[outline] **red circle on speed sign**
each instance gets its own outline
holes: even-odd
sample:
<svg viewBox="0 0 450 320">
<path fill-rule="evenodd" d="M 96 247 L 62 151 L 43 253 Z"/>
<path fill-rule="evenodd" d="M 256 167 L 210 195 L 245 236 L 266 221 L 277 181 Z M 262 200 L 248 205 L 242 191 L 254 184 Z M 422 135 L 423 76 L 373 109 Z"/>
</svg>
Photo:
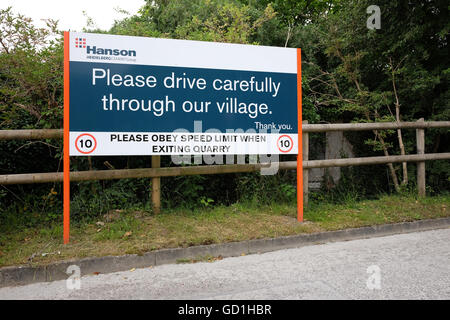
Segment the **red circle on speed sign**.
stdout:
<svg viewBox="0 0 450 320">
<path fill-rule="evenodd" d="M 86 133 L 80 135 L 76 138 L 75 145 L 76 148 L 80 153 L 85 154 L 89 154 L 93 152 L 96 148 L 97 146 L 97 142 L 94 136 L 90 134 Z M 79 146 L 83 149 L 86 151 L 82 151 L 78 146 L 78 142 L 80 141 L 81 145 Z M 80 140 L 81 137 L 85 137 L 83 136 L 87 136 L 87 138 L 82 140 Z"/>
<path fill-rule="evenodd" d="M 292 150 L 293 146 L 293 142 L 292 138 L 288 135 L 283 135 L 279 137 L 277 141 L 277 146 L 280 151 L 284 153 L 286 153 Z M 283 138 L 288 138 L 286 139 Z M 280 144 L 281 142 L 281 146 Z"/>
</svg>

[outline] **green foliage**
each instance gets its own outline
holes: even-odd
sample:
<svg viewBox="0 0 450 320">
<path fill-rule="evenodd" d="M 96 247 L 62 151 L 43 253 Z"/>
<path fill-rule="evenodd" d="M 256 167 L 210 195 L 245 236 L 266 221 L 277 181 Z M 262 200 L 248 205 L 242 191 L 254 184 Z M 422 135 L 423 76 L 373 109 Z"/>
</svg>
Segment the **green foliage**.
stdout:
<svg viewBox="0 0 450 320">
<path fill-rule="evenodd" d="M 214 200 L 210 198 L 207 198 L 203 196 L 200 200 L 200 203 L 205 207 L 210 207 L 214 202 Z"/>
<path fill-rule="evenodd" d="M 63 60 L 62 37 L 58 32 L 56 21 L 46 20 L 47 28 L 35 28 L 30 19 L 19 14 L 15 15 L 10 8 L 0 10 L 0 80 L 0 128 L 5 129 L 61 127 L 62 113 L 62 64 Z M 24 122 L 23 117 L 28 121 Z"/>
<path fill-rule="evenodd" d="M 361 199 L 377 197 L 382 191 L 377 186 L 383 184 L 372 177 L 371 181 L 367 182 L 364 178 L 370 179 L 369 176 L 362 171 L 360 167 L 343 167 L 341 170 L 341 175 L 339 182 L 335 182 L 326 170 L 323 183 L 322 184 L 320 190 L 311 192 L 309 197 L 312 202 L 322 202 L 336 204 L 353 203 Z M 385 174 L 380 176 L 385 179 Z M 386 184 L 384 179 L 381 181 Z M 373 174 L 374 170 L 370 173 Z"/>
<path fill-rule="evenodd" d="M 180 206 L 192 209 L 202 204 L 201 200 L 204 199 L 205 183 L 207 179 L 205 176 L 195 175 L 191 176 L 183 176 L 167 178 L 162 180 L 162 190 L 163 202 L 166 207 L 173 207 Z"/>
<path fill-rule="evenodd" d="M 276 175 L 266 176 L 260 175 L 259 171 L 254 173 L 242 174 L 238 177 L 237 188 L 237 196 L 240 201 L 248 202 L 258 204 L 285 203 L 289 203 L 295 201 L 296 197 L 296 175 L 292 172 L 280 172 Z"/>
<path fill-rule="evenodd" d="M 139 207 L 144 208 L 148 200 L 148 196 L 150 187 L 150 183 L 149 179 L 123 179 L 112 182 L 99 182 L 99 181 L 79 183 L 71 201 L 71 216 L 75 219 L 91 218 L 105 214 L 115 209 L 125 209 L 133 207 Z"/>
<path fill-rule="evenodd" d="M 373 2 L 346 0 L 339 2 L 339 9 L 318 18 L 311 24 L 301 26 L 297 36 L 292 37 L 304 49 L 305 59 L 304 77 L 307 81 L 305 92 L 318 112 L 319 118 L 330 122 L 339 121 L 375 122 L 394 121 L 398 118 L 402 121 L 409 121 L 423 117 L 427 120 L 436 119 L 448 119 L 449 102 L 448 73 L 448 33 L 449 25 L 447 13 L 448 5 L 446 1 L 419 1 L 407 4 L 401 1 L 380 1 L 376 3 L 381 9 L 381 30 L 369 30 L 366 26 L 366 8 Z M 368 153 L 381 154 L 397 154 L 401 152 L 397 131 L 377 131 L 374 136 L 353 141 L 355 149 L 362 149 L 363 145 L 372 146 Z M 448 141 L 450 135 L 442 130 L 426 136 L 434 146 L 433 150 L 448 151 L 448 143 L 444 146 L 441 141 Z M 405 153 L 415 152 L 415 132 L 402 130 Z"/>
<path fill-rule="evenodd" d="M 275 13 L 270 3 L 263 8 L 257 10 L 248 5 L 244 5 L 237 1 L 210 0 L 206 1 L 199 0 L 161 1 L 150 1 L 135 15 L 116 22 L 110 32 L 114 34 L 121 34 L 182 39 L 237 43 L 254 43 L 253 36 L 258 28 L 275 17 Z"/>
</svg>

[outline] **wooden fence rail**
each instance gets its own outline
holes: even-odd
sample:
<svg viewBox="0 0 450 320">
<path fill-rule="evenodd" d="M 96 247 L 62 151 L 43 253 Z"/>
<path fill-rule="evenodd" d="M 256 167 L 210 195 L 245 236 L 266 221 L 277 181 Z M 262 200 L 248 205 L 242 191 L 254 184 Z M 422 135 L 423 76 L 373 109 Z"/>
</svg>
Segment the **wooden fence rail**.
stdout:
<svg viewBox="0 0 450 320">
<path fill-rule="evenodd" d="M 308 133 L 326 132 L 337 131 L 361 131 L 376 130 L 399 129 L 416 129 L 441 128 L 450 127 L 450 121 L 429 121 L 425 122 L 391 122 L 369 123 L 356 123 L 334 124 L 302 124 L 302 133 Z M 0 130 L 0 140 L 28 140 L 51 139 L 58 139 L 63 137 L 63 129 L 29 129 L 27 130 Z"/>
<path fill-rule="evenodd" d="M 450 128 L 450 121 L 434 121 L 426 122 L 421 119 L 416 122 L 363 123 L 335 124 L 309 124 L 305 121 L 302 125 L 303 139 L 303 157 L 305 204 L 307 204 L 308 190 L 308 169 L 319 168 L 383 164 L 405 162 L 418 162 L 417 176 L 418 192 L 420 196 L 425 196 L 425 161 L 434 160 L 450 160 L 450 153 L 441 153 L 425 154 L 425 141 L 424 128 Z M 369 157 L 338 159 L 308 160 L 308 133 L 334 131 L 353 131 L 399 129 L 416 129 L 417 145 L 417 154 L 410 155 Z M 188 166 L 160 168 L 159 156 L 153 156 L 152 161 L 152 168 L 111 170 L 80 171 L 70 172 L 70 181 L 106 180 L 130 178 L 152 178 L 153 187 L 152 194 L 152 200 L 155 211 L 159 213 L 160 207 L 159 182 L 161 177 L 204 174 L 218 174 L 248 172 L 258 171 L 265 167 L 275 166 L 280 170 L 296 170 L 296 161 L 289 161 L 273 163 L 212 165 L 202 166 Z M 0 175 L 0 185 L 63 182 L 63 172 L 44 173 L 10 174 Z M 63 134 L 61 129 L 43 129 L 39 130 L 0 130 L 0 140 L 25 140 L 48 139 L 61 139 Z"/>
<path fill-rule="evenodd" d="M 151 168 L 129 169 L 102 170 L 84 171 L 74 171 L 70 172 L 70 181 L 75 182 L 97 180 L 108 180 L 134 178 L 154 178 L 176 176 L 238 173 L 259 171 L 260 169 L 272 166 L 278 167 L 279 170 L 296 170 L 296 161 L 285 161 L 283 162 L 247 164 L 211 165 L 194 166 Z M 420 162 L 432 160 L 450 160 L 450 153 L 435 153 L 431 154 L 416 155 L 368 157 L 337 159 L 317 160 L 307 160 L 303 161 L 303 169 L 352 166 L 407 162 Z M 48 173 L 30 173 L 22 174 L 0 175 L 0 185 L 27 184 L 59 182 L 63 181 L 63 172 L 50 172 Z"/>
</svg>

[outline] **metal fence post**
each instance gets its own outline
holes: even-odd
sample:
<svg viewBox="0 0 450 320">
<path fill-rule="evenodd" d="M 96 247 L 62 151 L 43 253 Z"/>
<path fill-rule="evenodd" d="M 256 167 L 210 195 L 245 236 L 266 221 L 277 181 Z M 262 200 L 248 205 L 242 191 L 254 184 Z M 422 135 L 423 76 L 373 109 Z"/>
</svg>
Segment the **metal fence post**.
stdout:
<svg viewBox="0 0 450 320">
<path fill-rule="evenodd" d="M 152 207 L 153 211 L 156 215 L 160 213 L 161 206 L 161 202 L 160 181 L 160 177 L 154 177 L 156 178 L 152 178 Z M 160 156 L 152 156 L 152 168 L 160 168 L 160 165 L 161 161 Z"/>
<path fill-rule="evenodd" d="M 426 194 L 426 187 L 425 166 L 425 162 L 423 161 L 419 161 L 421 162 L 417 162 L 417 181 L 418 195 L 423 198 Z M 422 127 L 422 129 L 416 129 L 417 154 L 425 154 L 425 131 Z M 420 118 L 417 122 L 424 122 L 424 118 Z"/>
<path fill-rule="evenodd" d="M 309 192 L 308 188 L 309 182 L 309 169 L 303 169 L 303 199 L 304 207 L 308 207 L 308 196 Z M 302 132 L 302 150 L 303 156 L 302 160 L 306 162 L 309 158 L 309 133 L 307 132 Z M 302 124 L 308 124 L 308 120 L 304 120 L 303 119 Z"/>
</svg>

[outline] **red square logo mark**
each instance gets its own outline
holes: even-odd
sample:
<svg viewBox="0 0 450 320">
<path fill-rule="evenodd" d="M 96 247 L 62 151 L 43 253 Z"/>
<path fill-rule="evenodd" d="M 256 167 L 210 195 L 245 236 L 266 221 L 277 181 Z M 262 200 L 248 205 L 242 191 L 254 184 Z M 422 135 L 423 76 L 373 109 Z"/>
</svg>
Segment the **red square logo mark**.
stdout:
<svg viewBox="0 0 450 320">
<path fill-rule="evenodd" d="M 75 38 L 75 47 L 78 48 L 86 48 L 86 38 Z"/>
</svg>

